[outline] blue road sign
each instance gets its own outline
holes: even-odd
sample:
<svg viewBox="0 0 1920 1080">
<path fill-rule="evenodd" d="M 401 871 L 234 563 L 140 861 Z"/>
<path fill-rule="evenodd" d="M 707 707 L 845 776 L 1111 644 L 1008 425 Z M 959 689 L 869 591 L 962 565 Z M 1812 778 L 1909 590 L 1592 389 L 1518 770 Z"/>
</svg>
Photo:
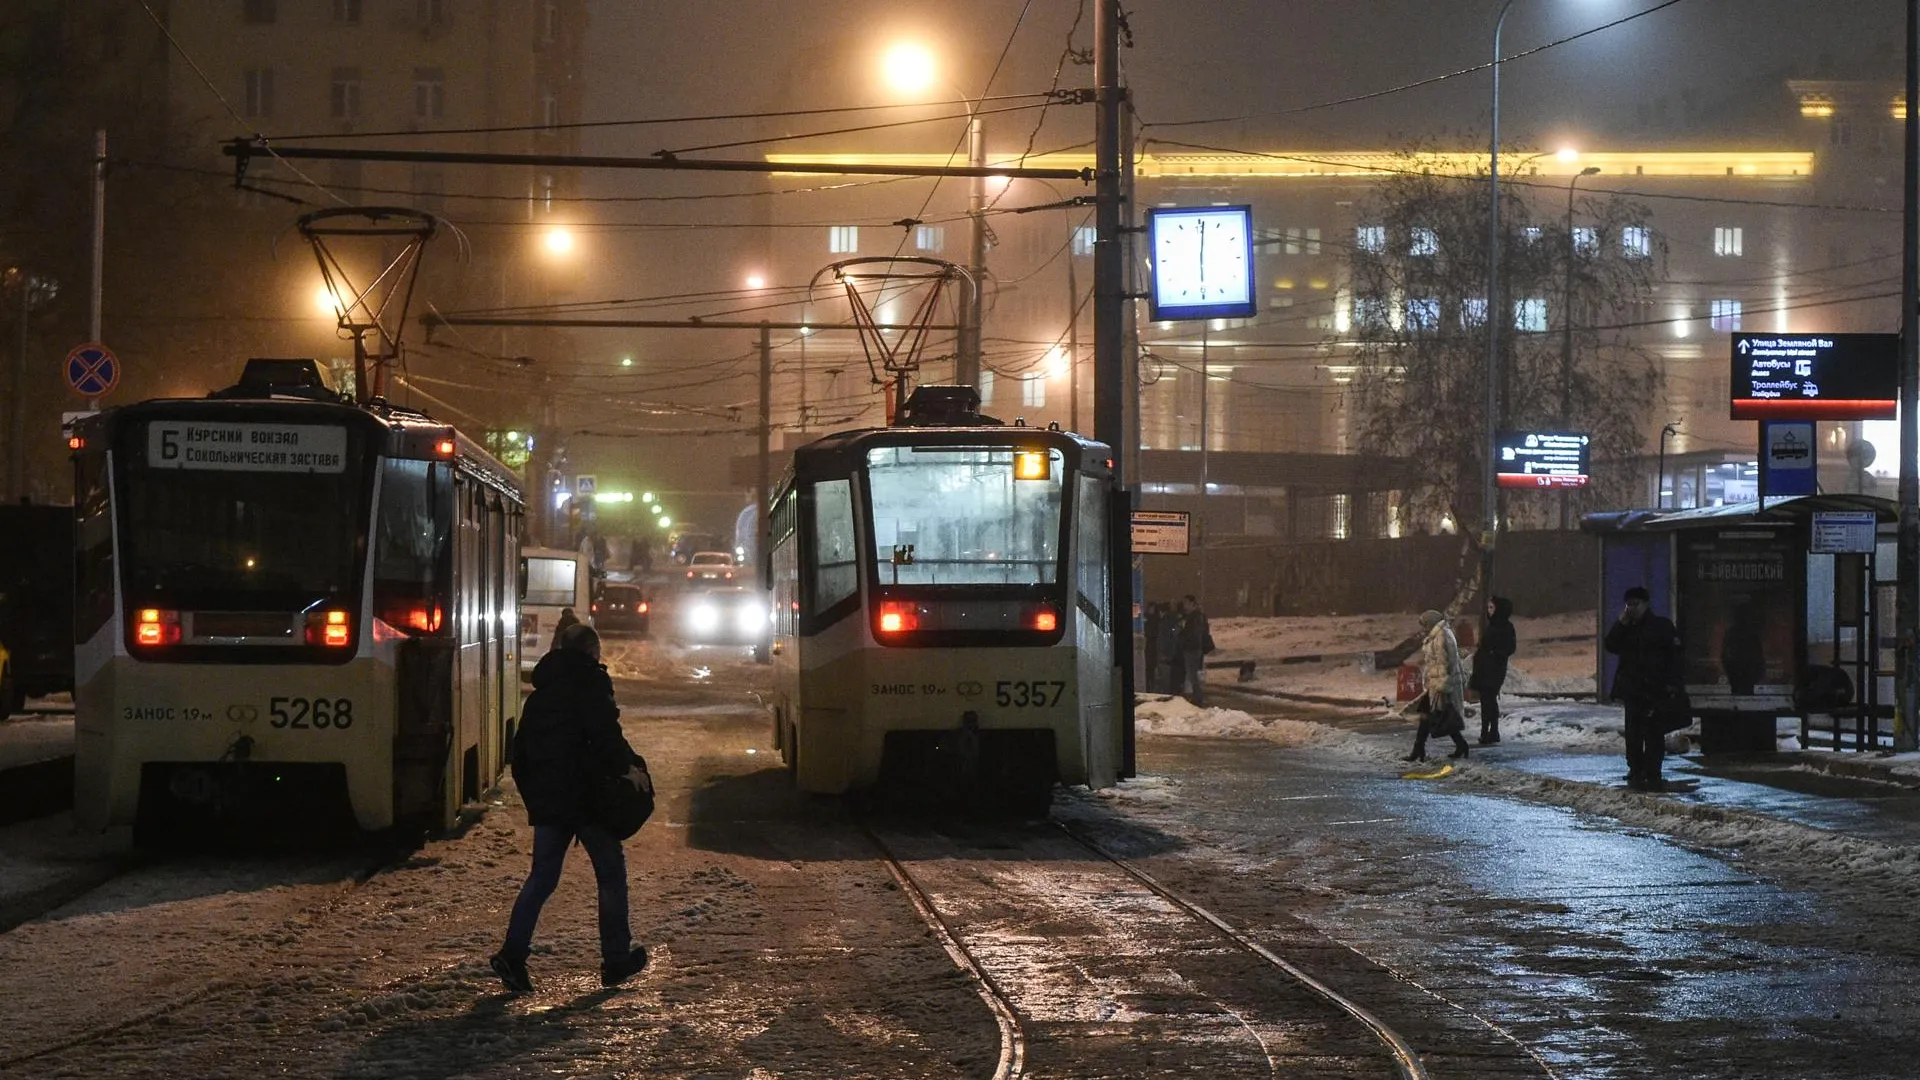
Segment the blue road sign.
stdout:
<svg viewBox="0 0 1920 1080">
<path fill-rule="evenodd" d="M 116 388 L 120 378 L 120 366 L 117 358 L 103 343 L 89 342 L 75 347 L 67 356 L 65 364 L 65 377 L 71 390 L 82 397 L 99 398 Z"/>
</svg>

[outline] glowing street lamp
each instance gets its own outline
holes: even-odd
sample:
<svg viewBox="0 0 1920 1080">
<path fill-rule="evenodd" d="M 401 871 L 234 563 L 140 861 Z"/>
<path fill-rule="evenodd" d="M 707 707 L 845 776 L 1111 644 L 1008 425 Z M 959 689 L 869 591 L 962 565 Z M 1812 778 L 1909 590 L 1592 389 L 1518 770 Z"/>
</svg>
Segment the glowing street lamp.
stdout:
<svg viewBox="0 0 1920 1080">
<path fill-rule="evenodd" d="M 576 241 L 572 231 L 564 227 L 555 226 L 548 229 L 544 235 L 543 244 L 550 255 L 563 256 L 571 254 L 574 250 Z"/>
</svg>

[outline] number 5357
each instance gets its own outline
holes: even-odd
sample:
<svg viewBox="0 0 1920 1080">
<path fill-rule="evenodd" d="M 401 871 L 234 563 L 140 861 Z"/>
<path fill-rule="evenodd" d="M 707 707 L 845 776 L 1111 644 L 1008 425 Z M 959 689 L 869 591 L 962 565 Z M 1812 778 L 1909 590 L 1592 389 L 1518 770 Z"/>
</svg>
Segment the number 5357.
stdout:
<svg viewBox="0 0 1920 1080">
<path fill-rule="evenodd" d="M 1048 707 L 1057 705 L 1064 691 L 1064 682 L 1059 680 L 1041 680 L 1019 681 L 997 681 L 995 688 L 995 703 L 1002 707 Z"/>
</svg>

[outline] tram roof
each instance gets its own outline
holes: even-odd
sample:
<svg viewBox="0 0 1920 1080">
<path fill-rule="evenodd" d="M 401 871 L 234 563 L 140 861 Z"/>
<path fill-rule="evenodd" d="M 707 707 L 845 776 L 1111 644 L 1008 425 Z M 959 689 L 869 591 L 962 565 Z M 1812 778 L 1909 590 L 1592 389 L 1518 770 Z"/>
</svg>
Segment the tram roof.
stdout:
<svg viewBox="0 0 1920 1080">
<path fill-rule="evenodd" d="M 1076 453 L 1082 463 L 1097 462 L 1096 472 L 1106 470 L 1113 454 L 1109 446 L 1079 434 L 1054 427 L 1041 428 L 1016 424 L 951 427 L 923 426 L 897 426 L 849 430 L 830 434 L 795 449 L 789 479 L 796 473 L 810 474 L 818 470 L 802 466 L 804 462 L 827 468 L 847 469 L 862 462 L 866 451 L 875 447 L 909 445 L 934 446 L 990 446 L 999 447 L 1046 446 Z"/>
</svg>

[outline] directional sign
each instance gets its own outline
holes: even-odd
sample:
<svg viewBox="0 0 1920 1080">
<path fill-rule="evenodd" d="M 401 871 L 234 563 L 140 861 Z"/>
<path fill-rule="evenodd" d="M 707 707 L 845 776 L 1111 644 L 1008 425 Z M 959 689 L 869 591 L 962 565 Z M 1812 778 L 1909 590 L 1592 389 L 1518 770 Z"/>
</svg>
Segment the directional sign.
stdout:
<svg viewBox="0 0 1920 1080">
<path fill-rule="evenodd" d="M 593 475 L 580 475 L 575 477 L 575 495 L 580 498 L 592 498 L 597 492 L 597 477 Z"/>
<path fill-rule="evenodd" d="M 1834 420 L 1892 419 L 1896 414 L 1899 368 L 1899 335 L 1863 333 L 1817 334 L 1733 333 L 1732 338 L 1731 419 Z"/>
<path fill-rule="evenodd" d="M 1589 480 L 1590 436 L 1583 433 L 1551 432 L 1499 432 L 1496 483 L 1503 488 L 1528 488 L 1585 487 Z"/>
<path fill-rule="evenodd" d="M 90 342 L 75 347 L 67 356 L 65 363 L 65 377 L 70 388 L 78 395 L 89 398 L 101 397 L 110 392 L 117 386 L 120 378 L 120 364 L 116 356 L 102 343 Z"/>
</svg>

